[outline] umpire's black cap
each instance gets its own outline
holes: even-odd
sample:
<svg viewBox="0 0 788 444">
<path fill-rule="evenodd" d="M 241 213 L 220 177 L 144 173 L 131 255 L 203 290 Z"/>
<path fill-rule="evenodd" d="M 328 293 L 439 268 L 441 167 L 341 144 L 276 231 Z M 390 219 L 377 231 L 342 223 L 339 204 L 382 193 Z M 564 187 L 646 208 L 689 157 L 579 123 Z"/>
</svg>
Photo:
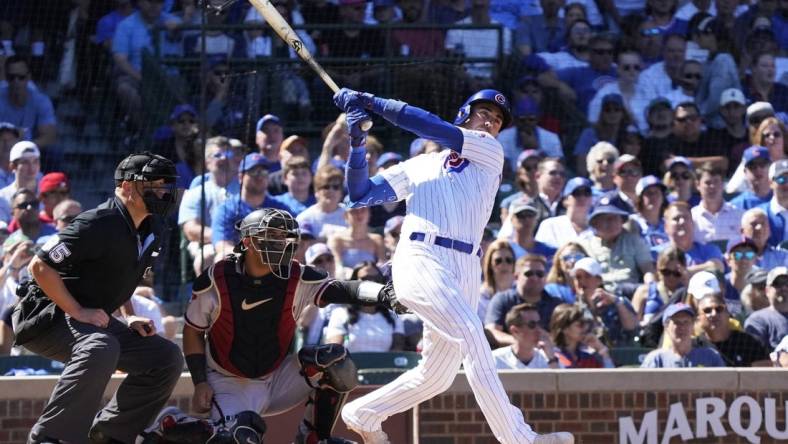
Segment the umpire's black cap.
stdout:
<svg viewBox="0 0 788 444">
<path fill-rule="evenodd" d="M 163 156 L 146 151 L 146 152 L 131 154 L 120 162 L 115 171 L 114 178 L 117 181 L 152 181 L 164 179 L 166 183 L 176 182 L 177 174 L 175 166 L 173 162 Z"/>
</svg>

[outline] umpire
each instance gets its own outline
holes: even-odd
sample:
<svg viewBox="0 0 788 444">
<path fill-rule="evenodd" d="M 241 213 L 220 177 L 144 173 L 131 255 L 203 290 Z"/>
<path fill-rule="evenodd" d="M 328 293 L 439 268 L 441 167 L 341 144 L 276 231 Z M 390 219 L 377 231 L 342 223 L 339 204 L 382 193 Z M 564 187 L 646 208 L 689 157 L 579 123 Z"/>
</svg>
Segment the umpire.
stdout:
<svg viewBox="0 0 788 444">
<path fill-rule="evenodd" d="M 131 155 L 121 161 L 115 171 L 115 196 L 92 210 L 82 213 L 66 228 L 45 244 L 28 266 L 34 281 L 22 288 L 24 295 L 13 316 L 17 344 L 45 357 L 64 362 L 65 367 L 42 414 L 30 432 L 27 443 L 132 443 L 168 399 L 183 369 L 183 358 L 178 346 L 155 334 L 151 321 L 134 315 L 129 301 L 133 291 L 159 252 L 164 218 L 176 201 L 176 169 L 171 161 L 159 155 L 146 152 Z M 126 377 L 108 404 L 99 411 L 100 403 L 108 381 L 116 369 L 126 372 Z M 111 316 L 119 307 L 123 311 L 126 323 Z"/>
</svg>

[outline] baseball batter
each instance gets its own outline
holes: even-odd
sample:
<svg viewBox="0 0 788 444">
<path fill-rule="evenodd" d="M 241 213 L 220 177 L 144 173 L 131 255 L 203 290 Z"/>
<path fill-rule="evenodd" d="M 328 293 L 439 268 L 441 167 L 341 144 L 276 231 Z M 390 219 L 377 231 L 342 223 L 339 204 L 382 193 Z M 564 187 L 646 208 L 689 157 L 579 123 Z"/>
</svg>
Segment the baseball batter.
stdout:
<svg viewBox="0 0 788 444">
<path fill-rule="evenodd" d="M 370 94 L 343 89 L 334 96 L 335 104 L 346 112 L 351 138 L 351 147 L 347 175 L 350 201 L 353 207 L 374 205 L 406 199 L 407 211 L 401 230 L 401 239 L 393 259 L 393 284 L 400 301 L 424 320 L 423 357 L 419 365 L 387 385 L 346 405 L 342 412 L 343 420 L 369 443 L 389 443 L 380 423 L 390 416 L 408 409 L 444 391 L 449 387 L 462 363 L 478 403 L 497 439 L 508 444 L 539 443 L 571 444 L 575 441 L 571 434 L 564 432 L 538 436 L 524 420 L 522 412 L 510 403 L 496 372 L 495 364 L 476 311 L 480 274 L 479 247 L 483 231 L 493 208 L 494 198 L 500 183 L 504 157 L 502 146 L 494 137 L 512 121 L 509 103 L 504 95 L 494 90 L 482 90 L 471 96 L 460 109 L 453 125 L 421 109 L 395 100 L 378 98 Z M 369 118 L 365 110 L 373 111 L 395 125 L 450 148 L 439 153 L 423 154 L 388 169 L 372 178 L 368 177 L 364 143 L 366 135 L 359 124 Z"/>
</svg>

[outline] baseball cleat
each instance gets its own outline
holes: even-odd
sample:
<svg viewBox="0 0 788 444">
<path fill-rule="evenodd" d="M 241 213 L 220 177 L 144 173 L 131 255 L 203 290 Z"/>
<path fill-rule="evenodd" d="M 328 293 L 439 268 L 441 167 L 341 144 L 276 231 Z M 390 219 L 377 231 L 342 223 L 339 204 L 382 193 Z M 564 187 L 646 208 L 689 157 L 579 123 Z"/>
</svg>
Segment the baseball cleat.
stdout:
<svg viewBox="0 0 788 444">
<path fill-rule="evenodd" d="M 532 444 L 574 444 L 574 438 L 572 434 L 567 432 L 558 432 L 542 435 L 537 435 Z"/>
<path fill-rule="evenodd" d="M 369 432 L 359 430 L 349 427 L 351 430 L 361 436 L 363 440 L 363 444 L 392 444 L 388 437 L 387 434 L 380 429 L 375 431 Z"/>
</svg>

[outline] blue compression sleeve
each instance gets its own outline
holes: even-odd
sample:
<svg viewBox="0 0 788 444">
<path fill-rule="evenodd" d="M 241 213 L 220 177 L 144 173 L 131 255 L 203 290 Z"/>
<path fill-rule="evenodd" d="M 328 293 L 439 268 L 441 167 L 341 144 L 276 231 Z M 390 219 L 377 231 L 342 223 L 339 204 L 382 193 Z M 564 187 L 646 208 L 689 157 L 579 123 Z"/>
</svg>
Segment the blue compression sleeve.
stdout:
<svg viewBox="0 0 788 444">
<path fill-rule="evenodd" d="M 377 175 L 372 178 L 368 178 L 368 165 L 366 159 L 366 150 L 364 146 L 356 148 L 352 148 L 350 156 L 348 160 L 346 176 L 351 208 L 376 205 L 397 200 L 396 193 L 387 181 L 382 177 Z"/>
<path fill-rule="evenodd" d="M 372 106 L 372 110 L 394 124 L 419 136 L 436 142 L 457 152 L 461 152 L 463 140 L 462 132 L 456 126 L 444 121 L 435 115 L 415 106 L 411 106 L 399 101 L 375 97 Z"/>
</svg>

